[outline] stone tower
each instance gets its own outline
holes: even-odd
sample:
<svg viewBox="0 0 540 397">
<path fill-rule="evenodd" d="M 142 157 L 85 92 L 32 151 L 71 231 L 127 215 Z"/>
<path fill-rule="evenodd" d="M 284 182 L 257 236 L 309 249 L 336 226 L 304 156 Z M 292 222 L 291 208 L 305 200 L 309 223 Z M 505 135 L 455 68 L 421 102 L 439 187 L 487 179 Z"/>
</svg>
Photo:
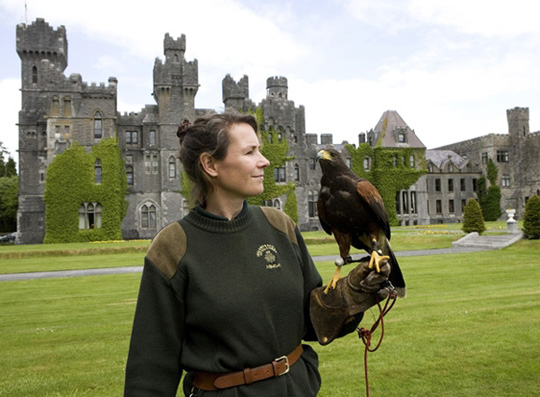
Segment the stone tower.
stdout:
<svg viewBox="0 0 540 397">
<path fill-rule="evenodd" d="M 161 125 L 172 125 L 176 128 L 184 117 L 192 121 L 195 115 L 194 99 L 199 87 L 198 80 L 198 61 L 196 60 L 189 62 L 185 61 L 184 55 L 186 48 L 186 38 L 184 34 L 179 39 L 174 39 L 167 33 L 164 39 L 164 52 L 165 58 L 164 62 L 157 58 L 155 62 L 154 71 L 154 88 L 153 95 L 158 105 Z"/>
<path fill-rule="evenodd" d="M 16 48 L 21 61 L 21 85 L 22 105 L 19 115 L 19 207 L 17 219 L 19 235 L 19 242 L 24 243 L 42 242 L 45 232 L 45 226 L 44 222 L 45 208 L 43 200 L 45 173 L 47 158 L 47 114 L 53 105 L 47 95 L 39 95 L 39 91 L 47 91 L 54 87 L 63 77 L 63 72 L 67 66 L 67 44 L 65 28 L 61 25 L 56 31 L 42 19 L 37 19 L 32 25 L 21 24 L 17 26 L 16 35 Z"/>
<path fill-rule="evenodd" d="M 63 25 L 54 30 L 42 19 L 38 19 L 30 25 L 23 24 L 17 25 L 16 38 L 17 52 L 21 60 L 21 79 L 22 107 L 19 113 L 19 202 L 18 219 L 19 243 L 41 243 L 45 234 L 45 206 L 43 200 L 47 167 L 52 161 L 55 155 L 61 153 L 70 146 L 72 142 L 77 142 L 88 150 L 102 139 L 113 137 L 115 133 L 116 113 L 116 94 L 117 80 L 113 77 L 109 78 L 109 86 L 84 83 L 80 75 L 76 74 L 67 77 L 63 74 L 68 64 L 66 31 Z"/>
</svg>

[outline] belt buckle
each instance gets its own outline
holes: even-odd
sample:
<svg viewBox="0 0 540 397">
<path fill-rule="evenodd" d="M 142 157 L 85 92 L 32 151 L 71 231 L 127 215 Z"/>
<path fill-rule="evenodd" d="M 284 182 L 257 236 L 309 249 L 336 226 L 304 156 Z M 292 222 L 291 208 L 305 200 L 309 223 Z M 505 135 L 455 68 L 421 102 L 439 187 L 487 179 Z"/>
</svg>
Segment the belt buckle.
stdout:
<svg viewBox="0 0 540 397">
<path fill-rule="evenodd" d="M 278 374 L 279 377 L 288 373 L 290 369 L 289 361 L 287 356 L 282 356 L 280 357 L 275 359 L 274 361 L 277 363 L 281 361 L 285 361 L 286 368 L 284 372 Z"/>
</svg>

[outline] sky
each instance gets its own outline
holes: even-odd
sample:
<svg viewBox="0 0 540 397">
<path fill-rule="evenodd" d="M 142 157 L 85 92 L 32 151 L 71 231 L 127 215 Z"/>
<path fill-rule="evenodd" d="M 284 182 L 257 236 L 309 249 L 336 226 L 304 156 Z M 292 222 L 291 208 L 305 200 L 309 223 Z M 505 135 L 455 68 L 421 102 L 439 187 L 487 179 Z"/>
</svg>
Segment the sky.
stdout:
<svg viewBox="0 0 540 397">
<path fill-rule="evenodd" d="M 155 0 L 148 2 L 97 0 L 0 0 L 0 140 L 17 162 L 18 136 L 17 120 L 21 104 L 20 62 L 15 47 L 16 25 L 42 18 L 54 28 L 65 25 L 68 42 L 68 65 L 64 74 L 80 73 L 84 82 L 107 83 L 109 76 L 118 78 L 118 111 L 139 112 L 146 104 L 154 104 L 152 75 L 155 58 L 163 59 L 163 39 L 167 32 L 174 38 L 186 35 L 186 61 L 198 60 L 200 88 L 195 99 L 195 107 L 223 110 L 221 82 L 228 73 L 237 81 L 244 75 L 249 75 L 250 97 L 257 105 L 266 95 L 266 78 L 281 75 L 288 79 L 288 99 L 305 107 L 307 133 L 334 134 L 334 143 L 358 143 L 358 133 L 372 130 L 386 110 L 396 110 L 428 149 L 493 133 L 507 134 L 506 109 L 528 106 L 530 113 L 530 131 L 539 131 L 540 114 L 540 25 L 537 21 L 540 5 L 536 0 L 464 0 L 444 1 L 422 0 L 233 0 Z"/>
</svg>

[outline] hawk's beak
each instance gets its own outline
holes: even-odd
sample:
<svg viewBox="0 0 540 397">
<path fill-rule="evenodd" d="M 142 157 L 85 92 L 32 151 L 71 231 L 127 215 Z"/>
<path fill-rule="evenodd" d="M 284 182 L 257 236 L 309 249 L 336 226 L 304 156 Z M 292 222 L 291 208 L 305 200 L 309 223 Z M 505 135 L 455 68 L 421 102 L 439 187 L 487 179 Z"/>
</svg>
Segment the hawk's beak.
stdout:
<svg viewBox="0 0 540 397">
<path fill-rule="evenodd" d="M 330 160 L 331 158 L 327 150 L 321 149 L 317 154 L 317 159 L 319 159 Z"/>
</svg>

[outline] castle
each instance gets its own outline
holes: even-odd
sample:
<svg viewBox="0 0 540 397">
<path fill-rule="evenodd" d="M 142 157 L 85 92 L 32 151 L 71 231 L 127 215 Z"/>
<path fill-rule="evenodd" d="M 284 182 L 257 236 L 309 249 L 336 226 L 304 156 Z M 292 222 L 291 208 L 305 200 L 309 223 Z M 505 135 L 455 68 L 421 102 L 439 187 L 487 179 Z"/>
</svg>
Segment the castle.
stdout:
<svg viewBox="0 0 540 397">
<path fill-rule="evenodd" d="M 156 104 L 146 106 L 138 112 L 120 114 L 117 110 L 117 78 L 110 77 L 107 84 L 86 84 L 79 74 L 64 75 L 68 60 L 68 50 L 65 26 L 54 28 L 39 18 L 30 25 L 19 24 L 16 31 L 17 52 L 21 60 L 22 91 L 22 107 L 19 113 L 19 181 L 18 244 L 41 243 L 45 235 L 45 204 L 43 199 L 47 169 L 55 157 L 76 142 L 88 151 L 105 138 L 117 137 L 124 161 L 128 188 L 127 200 L 129 208 L 120 228 L 125 239 L 152 238 L 161 227 L 184 216 L 189 209 L 187 201 L 180 192 L 181 174 L 176 133 L 179 123 L 185 119 L 192 121 L 197 117 L 213 110 L 195 108 L 194 102 L 199 86 L 197 60 L 185 60 L 186 37 L 173 38 L 166 34 L 164 40 L 164 61 L 156 57 L 153 73 L 153 94 Z M 510 135 L 482 137 L 436 150 L 427 150 L 415 134 L 395 111 L 387 111 L 373 130 L 358 135 L 358 144 L 367 143 L 391 148 L 408 147 L 418 148 L 424 153 L 428 172 L 406 190 L 396 192 L 396 207 L 399 222 L 404 225 L 460 221 L 465 200 L 475 196 L 475 181 L 483 174 L 487 157 L 496 158 L 502 176 L 503 206 L 509 205 L 517 209 L 517 215 L 522 214 L 526 198 L 540 189 L 538 161 L 539 133 L 528 134 L 528 109 L 512 109 L 508 114 Z M 305 132 L 305 107 L 296 105 L 288 97 L 288 83 L 286 77 L 269 77 L 267 81 L 267 95 L 257 106 L 263 112 L 263 129 L 277 131 L 277 140 L 287 140 L 290 160 L 274 173 L 277 184 L 294 183 L 298 210 L 298 224 L 301 230 L 316 230 L 320 228 L 316 212 L 316 204 L 319 188 L 320 170 L 316 162 L 316 154 L 321 146 L 332 145 L 341 151 L 347 161 L 352 161 L 343 144 L 333 144 L 331 134 L 316 135 Z M 222 97 L 225 108 L 254 109 L 256 104 L 249 98 L 249 79 L 246 75 L 237 82 L 228 74 L 222 81 Z M 83 218 L 93 216 L 97 203 L 82 206 Z M 278 197 L 265 204 L 283 208 L 285 197 Z M 399 159 L 415 169 L 422 166 L 411 159 Z M 91 222 L 81 222 L 79 228 L 96 226 Z M 369 167 L 370 159 L 364 159 L 364 167 Z M 96 176 L 102 166 L 96 163 Z"/>
</svg>

